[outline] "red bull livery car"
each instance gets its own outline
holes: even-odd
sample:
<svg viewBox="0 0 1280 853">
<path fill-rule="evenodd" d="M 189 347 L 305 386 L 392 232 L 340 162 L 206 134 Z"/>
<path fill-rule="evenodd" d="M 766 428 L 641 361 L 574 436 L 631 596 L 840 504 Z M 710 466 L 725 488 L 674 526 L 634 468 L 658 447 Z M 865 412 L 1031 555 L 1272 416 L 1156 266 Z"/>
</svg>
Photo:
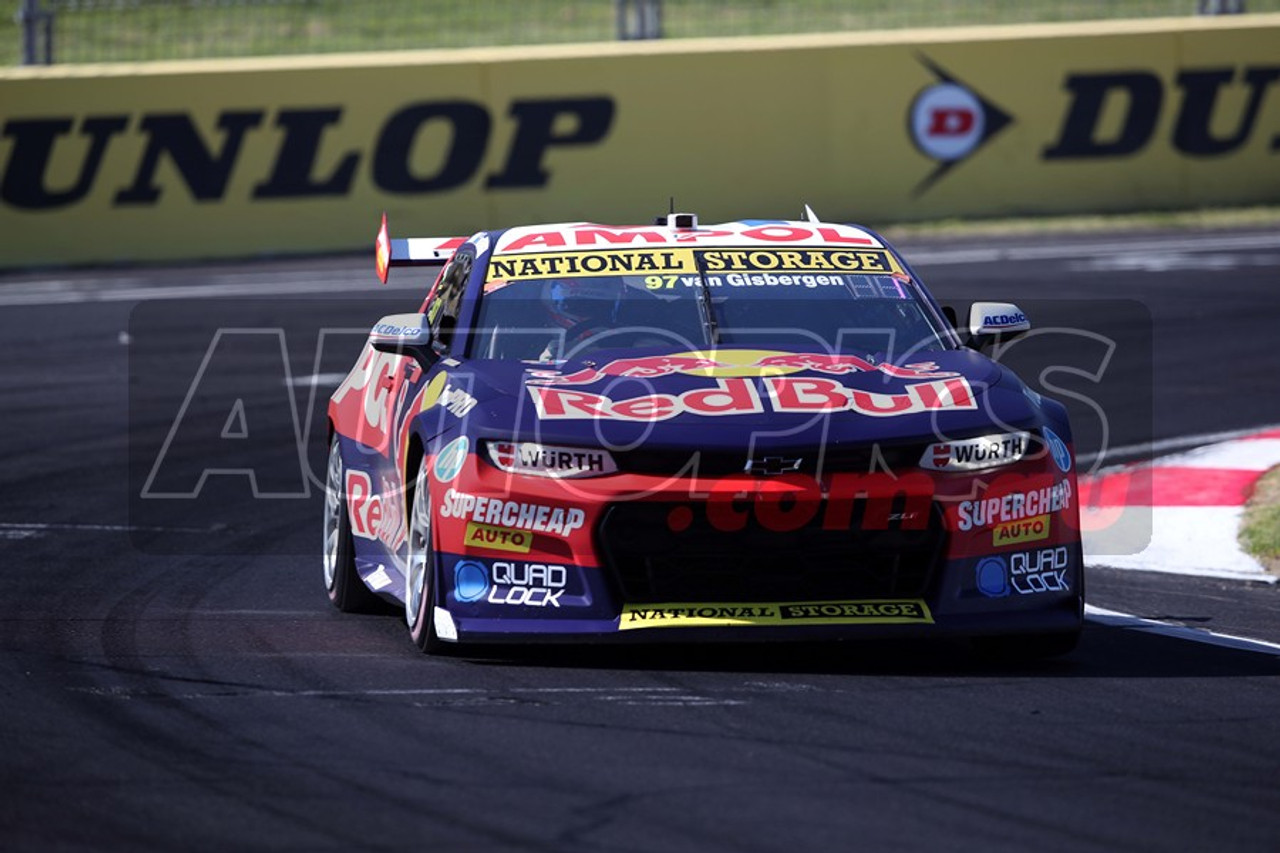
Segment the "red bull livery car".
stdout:
<svg viewBox="0 0 1280 853">
<path fill-rule="evenodd" d="M 374 326 L 359 361 L 330 399 L 324 578 L 331 601 L 344 612 L 386 601 L 403 607 L 412 638 L 425 652 L 491 641 L 800 639 L 959 635 L 1000 650 L 1042 655 L 1068 652 L 1081 632 L 1084 586 L 1071 432 L 1063 406 L 1038 394 L 980 351 L 991 341 L 1029 329 L 1027 318 L 1011 303 L 976 303 L 961 333 L 897 252 L 871 230 L 817 221 L 752 220 L 701 226 L 691 214 L 672 214 L 651 227 L 613 227 L 584 223 L 520 227 L 449 240 L 389 240 L 385 222 L 377 243 L 379 275 L 398 265 L 443 265 L 418 312 L 387 316 Z"/>
</svg>

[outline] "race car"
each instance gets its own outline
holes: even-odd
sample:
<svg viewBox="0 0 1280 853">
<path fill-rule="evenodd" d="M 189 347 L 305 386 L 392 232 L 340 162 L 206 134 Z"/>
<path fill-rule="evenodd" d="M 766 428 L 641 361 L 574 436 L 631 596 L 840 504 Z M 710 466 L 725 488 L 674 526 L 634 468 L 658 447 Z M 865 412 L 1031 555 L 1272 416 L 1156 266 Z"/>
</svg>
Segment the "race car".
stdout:
<svg viewBox="0 0 1280 853">
<path fill-rule="evenodd" d="M 673 213 L 645 226 L 616 227 L 584 222 L 516 227 L 449 239 L 389 239 L 385 215 L 376 242 L 376 269 L 384 283 L 392 266 L 441 267 L 418 311 L 384 317 L 373 327 L 358 361 L 330 399 L 323 574 L 329 598 L 342 612 L 401 607 L 412 639 L 426 653 L 486 642 L 838 639 L 893 636 L 970 638 L 983 649 L 1029 656 L 1063 655 L 1075 646 L 1082 627 L 1084 582 L 1071 431 L 1064 406 L 1035 392 L 982 350 L 1029 330 L 1028 317 L 1012 303 L 975 302 L 963 331 L 897 251 L 871 229 L 822 221 L 807 209 L 804 220 L 746 220 L 703 226 L 694 214 Z"/>
</svg>

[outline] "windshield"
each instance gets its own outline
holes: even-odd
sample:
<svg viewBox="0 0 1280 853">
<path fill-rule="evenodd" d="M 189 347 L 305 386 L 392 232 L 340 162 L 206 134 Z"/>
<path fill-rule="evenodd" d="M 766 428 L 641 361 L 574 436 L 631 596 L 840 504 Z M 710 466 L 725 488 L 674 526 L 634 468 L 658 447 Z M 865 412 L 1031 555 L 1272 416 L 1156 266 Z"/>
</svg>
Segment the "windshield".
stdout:
<svg viewBox="0 0 1280 853">
<path fill-rule="evenodd" d="M 488 270 L 472 352 L 473 357 L 554 362 L 604 348 L 676 347 L 698 351 L 719 345 L 779 346 L 813 351 L 876 354 L 889 361 L 908 351 L 947 349 L 915 286 L 886 250 L 740 250 L 675 248 L 584 253 L 534 253 L 493 257 Z"/>
</svg>

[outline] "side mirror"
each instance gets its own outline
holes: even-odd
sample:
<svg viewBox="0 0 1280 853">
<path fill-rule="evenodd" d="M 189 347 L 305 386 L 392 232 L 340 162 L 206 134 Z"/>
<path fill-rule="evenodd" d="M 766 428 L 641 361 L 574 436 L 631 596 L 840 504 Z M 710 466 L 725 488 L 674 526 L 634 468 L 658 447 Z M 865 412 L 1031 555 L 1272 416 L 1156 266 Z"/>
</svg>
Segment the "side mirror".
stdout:
<svg viewBox="0 0 1280 853">
<path fill-rule="evenodd" d="M 369 336 L 369 343 L 377 351 L 413 357 L 425 367 L 430 366 L 436 357 L 432 344 L 432 335 L 426 315 L 418 313 L 387 315 L 374 325 Z"/>
<path fill-rule="evenodd" d="M 998 339 L 1004 342 L 1011 340 L 1031 329 L 1031 324 L 1025 314 L 1014 303 L 992 302 L 974 302 L 970 309 L 968 346 L 979 351 Z"/>
</svg>

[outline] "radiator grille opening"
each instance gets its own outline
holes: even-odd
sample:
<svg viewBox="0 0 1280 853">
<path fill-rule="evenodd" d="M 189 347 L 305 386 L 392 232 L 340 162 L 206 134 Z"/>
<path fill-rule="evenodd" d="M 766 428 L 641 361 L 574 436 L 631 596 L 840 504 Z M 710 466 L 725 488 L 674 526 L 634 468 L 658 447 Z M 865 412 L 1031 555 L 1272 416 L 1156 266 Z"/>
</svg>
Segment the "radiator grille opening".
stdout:
<svg viewBox="0 0 1280 853">
<path fill-rule="evenodd" d="M 851 525 L 842 529 L 826 529 L 824 505 L 809 523 L 791 532 L 768 529 L 749 511 L 742 530 L 725 531 L 710 523 L 705 504 L 638 501 L 615 504 L 606 511 L 597 530 L 599 550 L 626 603 L 764 601 L 809 601 L 914 597 L 925 596 L 945 548 L 945 530 L 939 507 L 931 503 L 923 529 L 908 529 L 902 517 L 907 499 L 900 497 L 892 505 L 887 529 L 862 530 L 866 502 L 855 503 Z"/>
</svg>

